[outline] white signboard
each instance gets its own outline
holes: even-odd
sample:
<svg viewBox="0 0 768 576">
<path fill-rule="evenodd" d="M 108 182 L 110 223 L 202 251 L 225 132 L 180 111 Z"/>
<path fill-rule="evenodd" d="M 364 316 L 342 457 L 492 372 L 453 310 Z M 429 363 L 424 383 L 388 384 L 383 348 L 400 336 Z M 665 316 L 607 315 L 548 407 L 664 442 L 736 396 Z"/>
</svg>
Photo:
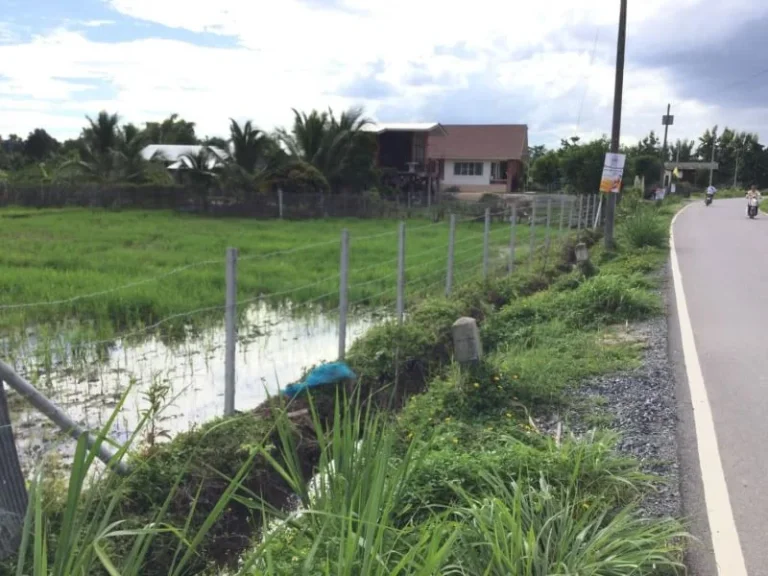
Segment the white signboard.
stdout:
<svg viewBox="0 0 768 576">
<path fill-rule="evenodd" d="M 605 159 L 600 186 L 600 192 L 605 193 L 620 193 L 621 185 L 625 163 L 625 155 L 621 154 L 607 153 Z"/>
</svg>

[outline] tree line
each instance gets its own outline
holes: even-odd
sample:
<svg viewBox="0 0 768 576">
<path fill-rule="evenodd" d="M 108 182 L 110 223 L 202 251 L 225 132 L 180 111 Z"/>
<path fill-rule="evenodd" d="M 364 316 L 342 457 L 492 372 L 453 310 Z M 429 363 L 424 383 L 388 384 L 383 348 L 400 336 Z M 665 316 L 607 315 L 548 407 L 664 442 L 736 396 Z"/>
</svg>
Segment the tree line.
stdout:
<svg viewBox="0 0 768 576">
<path fill-rule="evenodd" d="M 94 118 L 88 117 L 79 137 L 59 142 L 43 128 L 34 129 L 25 139 L 13 134 L 0 140 L 0 184 L 23 185 L 58 184 L 70 185 L 89 184 L 183 185 L 191 187 L 205 199 L 212 190 L 220 189 L 244 196 L 279 187 L 286 192 L 362 191 L 377 188 L 384 193 L 387 189 L 387 171 L 376 167 L 376 137 L 364 129 L 370 122 L 361 109 L 351 108 L 337 116 L 332 110 L 306 113 L 294 110 L 293 125 L 270 132 L 259 129 L 251 122 L 230 121 L 228 138 L 198 137 L 195 124 L 174 114 L 160 122 L 147 122 L 141 127 L 131 123 L 121 123 L 119 115 L 102 111 Z M 715 160 L 720 163 L 714 178 L 716 186 L 732 185 L 735 177 L 739 184 L 768 187 L 768 150 L 761 145 L 756 134 L 726 128 L 720 132 L 715 126 L 696 140 L 678 140 L 669 143 L 663 155 L 661 138 L 653 131 L 634 145 L 621 147 L 626 157 L 625 182 L 631 183 L 636 176 L 643 177 L 648 188 L 660 183 L 662 161 L 709 161 L 715 145 Z M 577 136 L 562 140 L 558 148 L 531 146 L 527 177 L 534 187 L 581 192 L 597 191 L 609 140 L 605 137 L 583 143 Z M 149 144 L 201 145 L 200 152 L 183 157 L 180 169 L 172 172 L 166 169 L 167 160 L 159 157 L 145 159 L 140 152 Z M 705 187 L 709 174 L 704 172 L 695 176 L 692 186 Z M 223 156 L 216 155 L 217 148 L 228 153 Z"/>
<path fill-rule="evenodd" d="M 230 119 L 229 138 L 198 137 L 194 122 L 187 121 L 174 114 L 161 122 L 146 122 L 143 127 L 130 123 L 121 124 L 119 115 L 102 111 L 94 118 L 87 117 L 87 123 L 77 138 L 59 142 L 43 128 L 32 130 L 25 140 L 14 134 L 4 139 L 0 135 L 0 182 L 19 185 L 54 183 L 67 184 L 150 184 L 161 185 L 182 184 L 195 187 L 204 195 L 216 188 L 235 190 L 245 194 L 256 193 L 278 185 L 287 192 L 298 191 L 361 190 L 376 185 L 380 177 L 375 168 L 376 136 L 362 129 L 371 122 L 360 109 L 352 108 L 337 116 L 332 110 L 304 113 L 294 110 L 293 126 L 269 133 L 259 129 L 250 121 L 242 123 Z M 169 159 L 156 155 L 148 159 L 141 155 L 148 144 L 201 145 L 198 153 L 184 155 L 175 174 L 165 168 Z"/>
<path fill-rule="evenodd" d="M 707 130 L 697 140 L 679 139 L 668 143 L 664 152 L 662 139 L 653 131 L 634 145 L 621 147 L 621 152 L 626 155 L 624 179 L 625 185 L 634 181 L 635 177 L 644 178 L 646 189 L 661 184 L 662 161 L 709 162 L 712 157 L 713 143 L 715 147 L 715 160 L 719 165 L 714 174 L 714 184 L 719 187 L 732 186 L 735 178 L 739 186 L 757 185 L 762 188 L 768 187 L 768 149 L 761 145 L 757 134 L 738 131 L 727 127 L 720 131 L 715 127 Z M 590 142 L 583 142 L 577 137 L 562 140 L 558 149 L 548 149 L 543 146 L 533 146 L 530 150 L 529 178 L 538 186 L 559 189 L 564 188 L 580 192 L 598 190 L 605 153 L 609 150 L 610 142 L 606 136 Z M 708 170 L 696 173 L 690 185 L 697 188 L 706 187 L 709 177 Z"/>
</svg>

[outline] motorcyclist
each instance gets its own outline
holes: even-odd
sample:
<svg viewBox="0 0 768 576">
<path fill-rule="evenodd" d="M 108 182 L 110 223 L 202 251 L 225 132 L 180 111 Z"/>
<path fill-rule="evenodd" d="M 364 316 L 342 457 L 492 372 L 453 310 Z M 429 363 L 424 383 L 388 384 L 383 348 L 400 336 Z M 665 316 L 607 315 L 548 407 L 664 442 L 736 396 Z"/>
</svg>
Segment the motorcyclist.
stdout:
<svg viewBox="0 0 768 576">
<path fill-rule="evenodd" d="M 747 215 L 749 215 L 749 201 L 752 199 L 756 199 L 759 204 L 761 198 L 761 194 L 756 185 L 753 184 L 750 189 L 746 192 L 747 206 Z"/>
<path fill-rule="evenodd" d="M 709 185 L 707 189 L 706 190 L 706 195 L 710 197 L 713 197 L 717 191 L 715 187 L 713 185 Z"/>
</svg>

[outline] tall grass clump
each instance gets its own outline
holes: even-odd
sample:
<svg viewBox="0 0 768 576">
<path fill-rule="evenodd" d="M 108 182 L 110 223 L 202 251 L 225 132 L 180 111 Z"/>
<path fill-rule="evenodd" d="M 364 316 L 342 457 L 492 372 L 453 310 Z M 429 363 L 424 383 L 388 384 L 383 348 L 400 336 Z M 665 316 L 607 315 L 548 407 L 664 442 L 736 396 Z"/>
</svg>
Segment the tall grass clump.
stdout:
<svg viewBox="0 0 768 576">
<path fill-rule="evenodd" d="M 668 240 L 669 232 L 666 220 L 658 215 L 655 209 L 644 206 L 638 206 L 636 210 L 626 218 L 621 226 L 620 233 L 632 249 L 639 249 L 647 247 L 660 248 L 666 248 L 668 245 Z"/>
</svg>

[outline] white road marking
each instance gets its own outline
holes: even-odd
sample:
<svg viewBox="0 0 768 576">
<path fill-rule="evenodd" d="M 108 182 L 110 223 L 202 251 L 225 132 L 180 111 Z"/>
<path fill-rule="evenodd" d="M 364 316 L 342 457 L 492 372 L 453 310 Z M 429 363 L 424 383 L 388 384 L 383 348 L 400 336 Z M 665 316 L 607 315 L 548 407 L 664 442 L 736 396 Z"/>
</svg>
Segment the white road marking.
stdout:
<svg viewBox="0 0 768 576">
<path fill-rule="evenodd" d="M 674 226 L 678 216 L 691 205 L 688 205 L 673 218 L 670 231 L 671 263 L 684 358 L 693 409 L 698 452 L 705 500 L 715 559 L 719 576 L 747 576 L 746 566 L 735 523 L 720 455 L 712 413 L 697 352 L 674 241 Z"/>
</svg>

